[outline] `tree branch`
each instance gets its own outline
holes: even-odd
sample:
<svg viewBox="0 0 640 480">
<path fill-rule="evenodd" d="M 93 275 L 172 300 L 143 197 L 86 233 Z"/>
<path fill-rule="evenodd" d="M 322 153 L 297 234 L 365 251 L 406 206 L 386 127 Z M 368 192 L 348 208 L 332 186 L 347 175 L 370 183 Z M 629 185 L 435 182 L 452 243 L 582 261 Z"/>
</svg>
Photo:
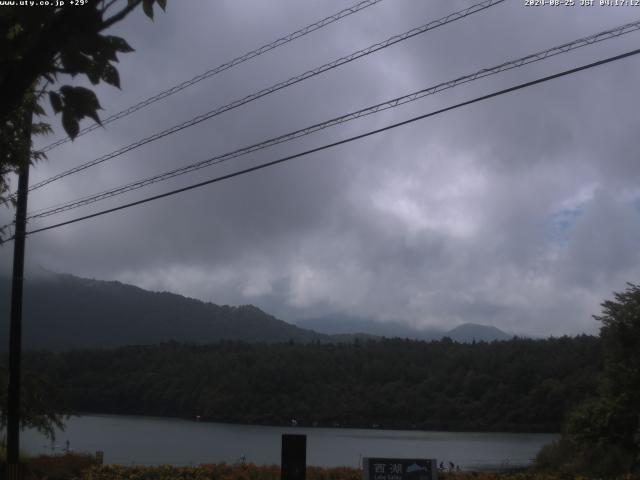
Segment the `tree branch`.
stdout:
<svg viewBox="0 0 640 480">
<path fill-rule="evenodd" d="M 104 20 L 102 26 L 101 31 L 107 28 L 123 19 L 143 1 L 141 0 L 133 0 L 124 8 L 119 12 L 114 15 L 108 19 Z"/>
<path fill-rule="evenodd" d="M 116 3 L 117 3 L 118 0 L 110 0 L 105 6 L 105 0 L 103 0 L 103 5 L 102 10 L 103 14 Z"/>
</svg>

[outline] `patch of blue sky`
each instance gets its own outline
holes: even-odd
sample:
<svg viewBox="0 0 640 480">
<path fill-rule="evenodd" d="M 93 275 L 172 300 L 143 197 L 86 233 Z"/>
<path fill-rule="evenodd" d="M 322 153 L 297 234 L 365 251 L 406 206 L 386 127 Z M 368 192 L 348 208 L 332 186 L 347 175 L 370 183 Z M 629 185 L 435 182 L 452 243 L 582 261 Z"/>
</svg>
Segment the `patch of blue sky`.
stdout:
<svg viewBox="0 0 640 480">
<path fill-rule="evenodd" d="M 580 205 L 566 208 L 562 208 L 553 212 L 550 217 L 549 232 L 549 240 L 557 245 L 562 246 L 566 245 L 569 240 L 572 228 L 588 206 L 589 202 L 582 202 Z M 640 215 L 640 194 L 627 201 L 629 205 Z"/>
<path fill-rule="evenodd" d="M 549 235 L 551 242 L 561 245 L 565 245 L 568 241 L 570 236 L 570 230 L 584 211 L 584 206 L 580 206 L 578 207 L 562 209 L 554 212 L 551 216 Z"/>
</svg>

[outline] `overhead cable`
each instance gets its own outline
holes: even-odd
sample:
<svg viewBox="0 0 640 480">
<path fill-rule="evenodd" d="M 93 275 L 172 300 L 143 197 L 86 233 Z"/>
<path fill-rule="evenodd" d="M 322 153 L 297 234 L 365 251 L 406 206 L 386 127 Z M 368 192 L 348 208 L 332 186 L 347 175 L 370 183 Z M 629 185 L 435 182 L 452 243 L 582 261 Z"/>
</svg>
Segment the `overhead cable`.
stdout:
<svg viewBox="0 0 640 480">
<path fill-rule="evenodd" d="M 436 28 L 461 19 L 501 3 L 506 0 L 485 0 L 461 10 L 452 13 L 444 17 L 398 35 L 393 36 L 384 41 L 380 42 L 298 75 L 210 111 L 121 148 L 110 153 L 80 165 L 30 186 L 29 191 L 33 191 L 57 180 L 76 173 L 124 154 L 139 147 L 198 124 L 204 121 L 275 92 L 360 58 Z"/>
<path fill-rule="evenodd" d="M 81 136 L 107 124 L 114 122 L 146 107 L 158 101 L 168 97 L 213 76 L 297 39 L 322 28 L 350 15 L 381 2 L 383 0 L 364 0 L 323 19 L 244 54 L 181 83 L 163 91 L 102 120 L 100 124 L 94 123 L 80 130 L 77 136 Z M 70 137 L 65 137 L 44 147 L 39 151 L 44 153 L 70 141 Z"/>
<path fill-rule="evenodd" d="M 239 176 L 279 164 L 314 153 L 358 140 L 446 112 L 539 84 L 558 78 L 640 54 L 640 48 L 625 53 L 551 75 L 527 82 L 466 101 L 381 128 L 295 154 L 201 182 L 125 204 L 55 224 L 31 230 L 25 233 L 29 235 L 57 228 L 104 215 L 167 197 Z"/>
<path fill-rule="evenodd" d="M 488 68 L 482 69 L 470 74 L 451 80 L 353 112 L 248 146 L 140 180 L 115 188 L 36 211 L 30 213 L 27 218 L 32 219 L 45 217 L 76 208 L 131 191 L 175 177 L 236 158 L 272 146 L 299 138 L 321 130 L 402 105 L 462 84 L 539 61 L 585 46 L 620 36 L 640 29 L 640 20 L 633 22 L 566 43 Z"/>
</svg>

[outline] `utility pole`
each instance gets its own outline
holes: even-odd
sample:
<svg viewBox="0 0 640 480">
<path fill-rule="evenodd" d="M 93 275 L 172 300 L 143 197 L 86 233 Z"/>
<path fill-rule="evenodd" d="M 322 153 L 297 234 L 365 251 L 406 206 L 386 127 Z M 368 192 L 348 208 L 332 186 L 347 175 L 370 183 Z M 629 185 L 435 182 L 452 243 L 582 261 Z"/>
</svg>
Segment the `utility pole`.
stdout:
<svg viewBox="0 0 640 480">
<path fill-rule="evenodd" d="M 9 370 L 7 412 L 7 480 L 18 480 L 23 477 L 19 456 L 21 371 L 22 323 L 22 314 L 24 267 L 26 220 L 31 144 L 31 136 L 32 114 L 30 102 L 25 102 L 25 109 L 23 131 L 25 145 L 18 163 L 18 184 L 15 223 L 13 266 L 12 280 L 9 345 Z"/>
</svg>

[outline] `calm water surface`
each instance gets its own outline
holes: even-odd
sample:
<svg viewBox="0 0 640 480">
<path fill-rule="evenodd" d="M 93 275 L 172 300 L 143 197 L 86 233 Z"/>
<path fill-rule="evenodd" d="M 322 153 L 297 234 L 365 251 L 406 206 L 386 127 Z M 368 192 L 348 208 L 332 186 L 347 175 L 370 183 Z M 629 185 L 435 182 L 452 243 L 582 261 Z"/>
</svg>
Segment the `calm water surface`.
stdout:
<svg viewBox="0 0 640 480">
<path fill-rule="evenodd" d="M 366 456 L 435 458 L 439 461 L 451 461 L 465 469 L 501 466 L 528 465 L 541 446 L 558 438 L 554 434 L 479 433 L 403 431 L 353 429 L 269 427 L 207 423 L 165 418 L 103 415 L 87 415 L 68 419 L 65 432 L 59 432 L 53 450 L 51 443 L 35 431 L 23 432 L 21 443 L 23 449 L 30 453 L 59 453 L 68 439 L 71 450 L 87 452 L 104 451 L 104 463 L 147 465 L 167 464 L 182 465 L 223 462 L 234 463 L 244 454 L 248 462 L 259 464 L 279 464 L 281 435 L 285 433 L 307 434 L 307 464 L 319 466 L 359 466 L 360 458 Z"/>
</svg>

